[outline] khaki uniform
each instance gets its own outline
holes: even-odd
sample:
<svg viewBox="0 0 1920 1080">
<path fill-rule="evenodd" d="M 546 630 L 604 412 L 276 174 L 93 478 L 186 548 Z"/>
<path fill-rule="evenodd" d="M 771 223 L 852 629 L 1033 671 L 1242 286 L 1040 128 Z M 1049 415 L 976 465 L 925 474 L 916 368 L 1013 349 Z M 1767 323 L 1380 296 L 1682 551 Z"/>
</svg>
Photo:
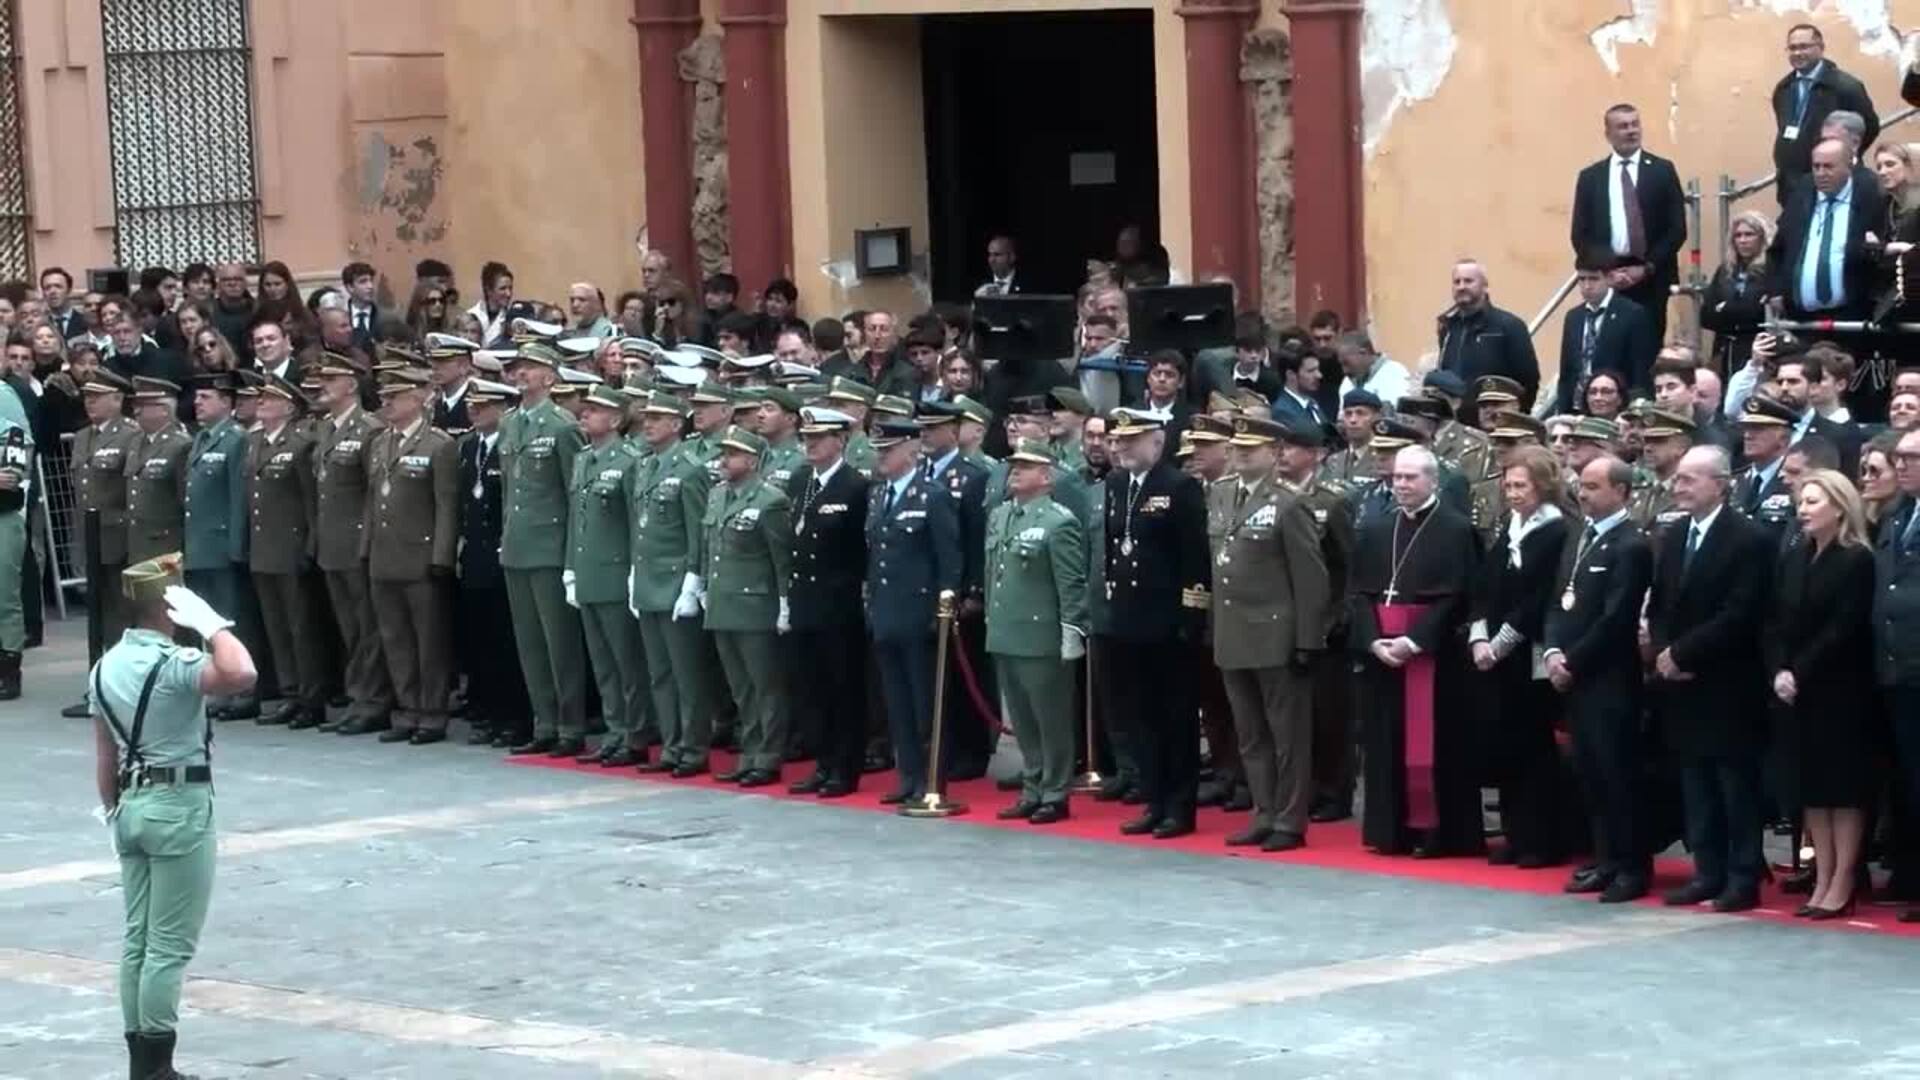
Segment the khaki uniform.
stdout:
<svg viewBox="0 0 1920 1080">
<path fill-rule="evenodd" d="M 533 710 L 533 738 L 579 740 L 585 736 L 585 670 L 579 614 L 566 604 L 562 573 L 565 564 L 569 482 L 583 439 L 572 416 L 550 400 L 516 409 L 503 420 L 496 448 L 502 461 L 504 510 L 501 555 L 518 648 Z"/>
<path fill-rule="evenodd" d="M 1324 460 L 1319 471 L 1319 478 L 1351 487 L 1374 478 L 1376 474 L 1376 457 L 1369 448 L 1344 449 L 1330 455 Z"/>
<path fill-rule="evenodd" d="M 1312 793 L 1312 692 L 1307 670 L 1296 662 L 1302 653 L 1324 648 L 1332 594 L 1312 511 L 1296 493 L 1273 479 L 1264 479 L 1247 489 L 1237 481 L 1218 483 L 1209 494 L 1211 517 L 1225 517 L 1228 530 L 1215 541 L 1212 609 L 1214 660 L 1221 670 L 1238 735 L 1241 761 L 1255 805 L 1255 827 L 1304 837 Z"/>
<path fill-rule="evenodd" d="M 351 703 L 346 722 L 381 726 L 388 722 L 396 694 L 381 652 L 381 639 L 363 551 L 369 496 L 369 461 L 375 436 L 386 429 L 381 421 L 355 405 L 342 421 L 329 417 L 314 418 L 312 464 L 316 480 L 315 552 L 345 656 L 344 685 Z"/>
<path fill-rule="evenodd" d="M 175 424 L 154 435 L 136 434 L 126 454 L 126 560 L 131 563 L 183 550 L 187 458 L 192 440 Z"/>
<path fill-rule="evenodd" d="M 331 672 L 326 669 L 326 653 L 311 644 L 325 634 L 318 584 L 311 574 L 313 517 L 315 510 L 314 479 L 310 461 L 313 444 L 288 425 L 271 441 L 264 430 L 248 435 L 247 471 L 249 483 L 250 563 L 274 666 L 283 684 L 277 688 L 262 688 L 260 697 L 277 696 L 287 699 L 301 715 L 285 718 L 309 727 L 322 721 Z"/>
<path fill-rule="evenodd" d="M 134 423 L 116 416 L 101 426 L 88 425 L 76 433 L 71 449 L 70 466 L 78 510 L 73 533 L 85 548 L 85 512 L 99 510 L 100 542 L 97 557 L 101 567 L 102 595 L 88 599 L 98 606 L 102 627 L 101 641 L 108 647 L 118 641 L 128 622 L 124 600 L 117 581 L 127 562 L 128 458 L 141 434 Z"/>
<path fill-rule="evenodd" d="M 1471 482 L 1482 478 L 1490 467 L 1492 458 L 1489 440 L 1483 432 L 1456 421 L 1446 421 L 1440 425 L 1432 441 L 1432 448 L 1437 457 L 1451 465 Z"/>
<path fill-rule="evenodd" d="M 1043 496 L 1025 503 L 1008 501 L 995 508 L 987 523 L 984 581 L 986 612 L 986 650 L 994 659 L 1005 712 L 1020 745 L 1023 762 L 1021 802 L 1041 805 L 1067 803 L 1072 780 L 1077 725 L 1073 705 L 1074 676 L 1072 664 L 1063 658 L 1063 630 L 1069 627 L 1084 638 L 1089 628 L 1086 543 L 1078 519 L 1061 505 Z"/>
<path fill-rule="evenodd" d="M 1644 479 L 1636 475 L 1636 486 L 1629 507 L 1630 517 L 1646 531 L 1649 541 L 1657 550 L 1660 537 L 1665 533 L 1665 526 L 1686 516 L 1686 512 L 1674 506 L 1671 477 L 1662 479 L 1649 471 Z"/>
<path fill-rule="evenodd" d="M 368 491 L 361 545 L 378 635 L 375 659 L 381 662 L 396 708 L 390 719 L 394 730 L 444 732 L 455 674 L 448 590 L 454 568 L 459 530 L 460 475 L 456 441 L 421 417 L 410 433 L 383 427 L 372 433 L 366 459 Z"/>
</svg>

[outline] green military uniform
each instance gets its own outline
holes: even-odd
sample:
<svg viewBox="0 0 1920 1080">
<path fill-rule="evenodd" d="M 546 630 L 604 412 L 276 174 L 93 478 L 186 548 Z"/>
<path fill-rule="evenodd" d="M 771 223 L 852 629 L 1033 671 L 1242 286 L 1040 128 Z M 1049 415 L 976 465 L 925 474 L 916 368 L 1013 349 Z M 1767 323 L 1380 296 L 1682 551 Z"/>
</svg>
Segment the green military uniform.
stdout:
<svg viewBox="0 0 1920 1080">
<path fill-rule="evenodd" d="M 1485 477 L 1492 466 L 1492 455 L 1486 433 L 1452 419 L 1440 423 L 1430 444 L 1437 457 L 1452 465 L 1466 477 L 1470 483 Z"/>
<path fill-rule="evenodd" d="M 578 613 L 566 604 L 562 574 L 565 563 L 568 487 L 583 440 L 573 416 L 549 400 L 524 405 L 503 419 L 497 449 L 502 462 L 504 510 L 501 555 L 517 642 L 534 714 L 533 732 L 535 743 L 557 739 L 576 743 L 584 737 L 585 678 Z"/>
<path fill-rule="evenodd" d="M 117 415 L 101 425 L 89 424 L 75 434 L 70 459 L 79 517 L 75 529 L 84 546 L 85 530 L 82 526 L 87 510 L 98 510 L 100 523 L 98 560 L 101 568 L 102 596 L 88 598 L 97 607 L 102 626 L 101 640 L 108 647 L 119 639 L 127 624 L 126 608 L 116 583 L 127 562 L 127 459 L 140 435 L 137 425 Z"/>
<path fill-rule="evenodd" d="M 1507 512 L 1503 488 L 1504 476 L 1496 471 L 1495 475 L 1480 478 L 1471 484 L 1471 522 L 1480 535 L 1483 545 L 1490 542 L 1505 523 Z"/>
<path fill-rule="evenodd" d="M 1675 508 L 1673 496 L 1673 477 L 1661 478 L 1649 470 L 1635 469 L 1634 488 L 1629 507 L 1630 515 L 1634 521 L 1647 531 L 1650 539 L 1658 535 L 1659 527 L 1680 519 L 1687 512 Z"/>
<path fill-rule="evenodd" d="M 391 687 L 393 707 L 386 742 L 409 738 L 415 745 L 439 741 L 446 729 L 455 668 L 447 594 L 455 564 L 459 531 L 460 474 L 457 442 L 422 416 L 406 432 L 383 426 L 372 434 L 366 461 L 369 490 L 362 533 L 363 554 L 378 637 L 374 658 L 383 666 L 381 685 Z"/>
<path fill-rule="evenodd" d="M 1042 495 L 1024 502 L 1008 501 L 993 509 L 987 523 L 984 586 L 987 652 L 993 656 L 1007 719 L 1012 725 L 1023 757 L 1022 794 L 1014 811 L 1051 806 L 1065 809 L 1073 776 L 1076 736 L 1071 659 L 1076 659 L 1089 626 L 1086 543 L 1080 523 L 1065 507 Z M 1008 461 L 1054 466 L 1054 453 L 1043 445 L 1029 440 L 1016 448 Z"/>
<path fill-rule="evenodd" d="M 637 618 L 646 661 L 653 716 L 663 741 L 660 763 L 688 776 L 706 768 L 712 733 L 712 674 L 697 607 L 677 619 L 673 611 L 691 575 L 698 576 L 701 532 L 712 489 L 704 466 L 685 444 L 678 442 L 637 462 L 627 473 L 627 502 L 632 516 L 629 603 Z M 683 405 L 660 397 L 644 410 L 685 416 Z"/>
<path fill-rule="evenodd" d="M 33 473 L 34 445 L 29 428 L 0 416 L 0 469 L 12 479 L 13 487 L 0 491 L 0 701 L 19 698 L 21 690 L 21 658 L 27 641 L 23 602 L 23 567 L 28 541 L 27 519 Z"/>
<path fill-rule="evenodd" d="M 194 433 L 189 451 L 184 526 L 184 574 L 186 585 L 222 612 L 241 612 L 246 594 L 243 578 L 249 573 L 247 547 L 250 537 L 247 500 L 246 433 L 231 415 Z M 251 715 L 258 715 L 250 695 L 240 701 L 219 703 Z"/>
<path fill-rule="evenodd" d="M 310 442 L 289 423 L 271 437 L 264 429 L 249 434 L 248 468 L 250 513 L 249 557 L 264 626 L 281 686 L 261 689 L 261 695 L 286 698 L 291 706 L 262 720 L 303 728 L 321 724 L 331 675 L 326 654 L 312 644 L 325 633 L 318 586 L 312 575 L 312 534 L 315 506 Z"/>
<path fill-rule="evenodd" d="M 644 754 L 650 722 L 648 665 L 637 623 L 629 607 L 628 578 L 631 562 L 631 520 L 628 497 L 629 473 L 640 465 L 638 455 L 615 435 L 602 444 L 583 447 L 574 460 L 565 567 L 569 597 L 580 614 L 607 733 L 600 755 L 603 761 L 624 749 L 631 755 Z M 587 405 L 624 411 L 625 403 L 614 390 L 596 389 L 587 396 Z"/>
<path fill-rule="evenodd" d="M 113 844 L 120 859 L 125 925 L 117 988 L 135 1076 L 169 1076 L 184 970 L 195 953 L 209 907 L 216 857 L 208 720 L 200 682 L 212 659 L 199 649 L 177 646 L 168 635 L 149 629 L 128 629 L 95 666 L 89 678 L 90 698 L 121 750 L 122 776 L 117 802 L 110 809 Z M 118 584 L 138 603 L 154 599 L 180 580 L 177 557 L 130 566 Z"/>
<path fill-rule="evenodd" d="M 343 682 L 350 705 L 342 726 L 388 727 L 397 694 L 381 651 L 383 644 L 363 553 L 369 496 L 370 455 L 374 441 L 385 425 L 356 404 L 340 415 L 315 417 L 311 463 L 316 480 L 315 561 L 321 572 L 344 658 Z M 357 374 L 351 367 L 328 367 L 323 372 Z"/>
<path fill-rule="evenodd" d="M 878 453 L 865 432 L 856 431 L 849 436 L 843 456 L 848 465 L 863 475 L 871 479 L 878 466 Z"/>
<path fill-rule="evenodd" d="M 1090 527 L 1092 490 L 1100 484 L 1090 484 L 1082 478 L 1083 465 L 1078 470 L 1070 471 L 1057 463 L 1052 470 L 1053 485 L 1051 499 L 1069 511 L 1081 523 L 1083 530 Z M 1010 469 L 1007 461 L 993 461 L 990 465 L 983 503 L 985 512 L 989 514 L 1008 499 L 1007 478 Z"/>
<path fill-rule="evenodd" d="M 797 470 L 805 464 L 804 449 L 797 438 L 790 438 L 777 444 L 770 442 L 760 468 L 760 474 L 768 484 L 783 492 L 787 489 L 788 482 Z"/>
<path fill-rule="evenodd" d="M 187 460 L 192 442 L 181 427 L 170 425 L 156 434 L 137 434 L 126 456 L 127 473 L 126 556 L 130 562 L 142 561 L 161 554 L 179 552 L 183 546 Z"/>
<path fill-rule="evenodd" d="M 787 706 L 775 638 L 785 628 L 781 621 L 790 577 L 792 527 L 788 497 L 756 475 L 713 491 L 704 517 L 699 564 L 705 568 L 705 627 L 712 635 L 738 711 L 739 770 L 779 774 L 787 744 Z M 764 451 L 764 439 L 736 427 L 722 437 L 724 447 L 758 454 Z"/>
<path fill-rule="evenodd" d="M 1351 486 L 1374 479 L 1377 467 L 1375 457 L 1367 446 L 1357 448 L 1349 447 L 1329 455 L 1322 464 L 1318 474 L 1321 478 Z"/>
</svg>

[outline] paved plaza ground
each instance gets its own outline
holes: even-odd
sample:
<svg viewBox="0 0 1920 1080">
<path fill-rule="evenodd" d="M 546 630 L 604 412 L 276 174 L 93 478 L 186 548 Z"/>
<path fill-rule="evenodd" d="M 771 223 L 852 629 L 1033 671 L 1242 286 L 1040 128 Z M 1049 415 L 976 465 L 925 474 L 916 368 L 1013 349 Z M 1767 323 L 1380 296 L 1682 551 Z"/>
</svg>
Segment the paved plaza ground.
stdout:
<svg viewBox="0 0 1920 1080">
<path fill-rule="evenodd" d="M 223 848 L 213 909 L 188 992 L 179 1064 L 208 1078 L 685 1078 L 930 1077 L 943 1080 L 1358 1077 L 1920 1076 L 1920 940 L 1581 901 L 1311 866 L 1227 858 L 949 821 L 912 821 L 843 807 L 498 763 L 498 752 L 452 744 L 415 748 L 244 724 L 219 727 L 215 758 Z M 0 706 L 0 1079 L 73 1080 L 126 1076 L 113 983 L 121 895 L 106 833 L 92 818 L 90 729 L 56 715 L 80 688 L 85 656 L 72 623 L 28 657 L 26 699 Z"/>
</svg>

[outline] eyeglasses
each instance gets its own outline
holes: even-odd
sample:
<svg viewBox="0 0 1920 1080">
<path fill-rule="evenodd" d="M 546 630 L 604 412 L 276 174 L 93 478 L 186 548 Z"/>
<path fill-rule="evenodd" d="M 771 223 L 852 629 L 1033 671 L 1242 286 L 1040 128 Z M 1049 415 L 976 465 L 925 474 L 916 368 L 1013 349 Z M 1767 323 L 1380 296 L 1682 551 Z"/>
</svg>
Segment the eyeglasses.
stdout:
<svg viewBox="0 0 1920 1080">
<path fill-rule="evenodd" d="M 430 305 L 439 305 L 444 303 L 444 296 L 433 295 L 425 298 L 425 304 Z"/>
<path fill-rule="evenodd" d="M 1888 470 L 1880 466 L 1874 465 L 1863 465 L 1861 470 L 1863 478 L 1877 478 L 1886 475 Z"/>
<path fill-rule="evenodd" d="M 1920 465 L 1920 452 L 1908 451 L 1896 451 L 1894 455 L 1894 463 L 1896 467 Z"/>
<path fill-rule="evenodd" d="M 196 346 L 196 351 L 204 353 L 217 351 L 218 343 L 212 340 L 208 340 L 200 343 Z"/>
</svg>

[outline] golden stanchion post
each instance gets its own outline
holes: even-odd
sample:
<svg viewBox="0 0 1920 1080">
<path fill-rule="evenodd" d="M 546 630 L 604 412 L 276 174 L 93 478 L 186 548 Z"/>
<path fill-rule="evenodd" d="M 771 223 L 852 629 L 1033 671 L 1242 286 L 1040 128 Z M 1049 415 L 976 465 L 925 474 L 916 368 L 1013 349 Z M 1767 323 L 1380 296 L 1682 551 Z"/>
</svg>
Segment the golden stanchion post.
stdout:
<svg viewBox="0 0 1920 1080">
<path fill-rule="evenodd" d="M 1076 793 L 1087 794 L 1099 791 L 1104 783 L 1104 778 L 1097 769 L 1097 757 L 1095 737 L 1095 651 L 1093 639 L 1089 636 L 1086 640 L 1085 711 L 1085 749 L 1087 769 L 1075 779 L 1070 790 Z"/>
<path fill-rule="evenodd" d="M 944 699 L 950 638 L 955 612 L 956 595 L 951 589 L 940 592 L 937 603 L 937 650 L 933 710 L 926 793 L 919 799 L 902 804 L 898 811 L 900 815 L 919 818 L 942 818 L 964 814 L 968 808 L 965 804 L 947 798 L 944 792 L 943 764 L 941 754 L 944 717 Z"/>
</svg>

